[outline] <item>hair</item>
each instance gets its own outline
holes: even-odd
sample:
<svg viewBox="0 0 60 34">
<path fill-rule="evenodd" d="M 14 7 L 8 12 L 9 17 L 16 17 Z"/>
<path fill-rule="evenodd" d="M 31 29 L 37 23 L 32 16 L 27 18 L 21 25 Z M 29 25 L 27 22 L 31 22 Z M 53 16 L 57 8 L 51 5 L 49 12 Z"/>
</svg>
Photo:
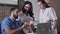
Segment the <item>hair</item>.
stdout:
<svg viewBox="0 0 60 34">
<path fill-rule="evenodd" d="M 20 9 L 17 7 L 13 7 L 10 9 L 10 13 L 14 11 L 16 9 Z"/>
<path fill-rule="evenodd" d="M 27 13 L 31 16 L 29 17 L 33 17 L 33 10 L 32 3 L 28 1 L 27 0 L 24 4 L 23 9 L 22 7 L 22 12 L 26 14 L 26 10 L 24 9 L 26 8 L 24 8 L 26 4 L 29 4 L 30 6 L 29 11 L 27 11 Z"/>
<path fill-rule="evenodd" d="M 42 2 L 44 4 L 45 8 L 49 8 L 50 6 L 49 7 L 45 0 L 39 0 L 36 2 Z"/>
</svg>

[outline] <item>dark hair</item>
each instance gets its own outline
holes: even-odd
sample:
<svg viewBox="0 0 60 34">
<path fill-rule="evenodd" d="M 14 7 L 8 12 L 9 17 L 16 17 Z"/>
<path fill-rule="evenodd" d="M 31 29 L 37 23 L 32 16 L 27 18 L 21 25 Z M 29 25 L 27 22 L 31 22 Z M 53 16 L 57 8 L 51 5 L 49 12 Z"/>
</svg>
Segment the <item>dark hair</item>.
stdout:
<svg viewBox="0 0 60 34">
<path fill-rule="evenodd" d="M 40 2 L 41 1 L 44 5 L 45 3 L 44 7 L 45 5 L 45 8 L 49 8 L 50 6 L 49 7 L 45 0 L 39 0 L 36 2 Z"/>
<path fill-rule="evenodd" d="M 16 9 L 20 9 L 17 7 L 13 7 L 10 9 L 10 13 Z"/>
<path fill-rule="evenodd" d="M 33 17 L 33 10 L 32 3 L 28 1 L 27 0 L 24 4 L 23 9 L 22 7 L 22 12 L 26 14 L 26 11 L 24 8 L 26 4 L 29 4 L 30 6 L 29 11 L 27 11 L 28 14 L 32 17 Z"/>
</svg>

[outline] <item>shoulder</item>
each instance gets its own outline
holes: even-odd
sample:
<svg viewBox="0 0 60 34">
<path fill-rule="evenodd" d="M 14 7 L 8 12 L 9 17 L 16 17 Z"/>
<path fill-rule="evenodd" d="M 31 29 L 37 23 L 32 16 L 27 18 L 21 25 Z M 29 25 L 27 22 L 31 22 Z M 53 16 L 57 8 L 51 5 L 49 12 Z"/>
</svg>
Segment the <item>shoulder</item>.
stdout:
<svg viewBox="0 0 60 34">
<path fill-rule="evenodd" d="M 50 8 L 46 8 L 46 11 L 50 12 L 48 13 L 55 12 L 54 8 L 52 7 L 48 7 Z"/>
<path fill-rule="evenodd" d="M 10 17 L 5 18 L 2 22 L 2 23 L 6 23 L 6 25 L 9 21 L 8 18 Z"/>
<path fill-rule="evenodd" d="M 4 21 L 8 21 L 8 17 L 4 18 L 2 22 Z"/>
<path fill-rule="evenodd" d="M 54 8 L 52 7 L 50 7 L 45 9 L 49 10 L 54 10 Z"/>
<path fill-rule="evenodd" d="M 20 10 L 19 14 L 23 14 L 22 10 L 21 12 Z"/>
<path fill-rule="evenodd" d="M 24 14 L 21 10 L 19 13 L 19 16 L 25 15 Z"/>
</svg>

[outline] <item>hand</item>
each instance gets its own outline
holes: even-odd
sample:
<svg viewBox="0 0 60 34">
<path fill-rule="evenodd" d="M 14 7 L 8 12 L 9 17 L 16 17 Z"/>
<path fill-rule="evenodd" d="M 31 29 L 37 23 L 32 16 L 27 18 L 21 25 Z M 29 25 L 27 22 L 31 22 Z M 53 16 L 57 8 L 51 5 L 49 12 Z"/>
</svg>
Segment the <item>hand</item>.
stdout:
<svg viewBox="0 0 60 34">
<path fill-rule="evenodd" d="M 24 28 L 27 24 L 27 22 L 24 22 L 24 23 L 21 28 Z"/>
<path fill-rule="evenodd" d="M 55 29 L 57 27 L 56 22 L 53 22 L 53 28 Z"/>
<path fill-rule="evenodd" d="M 21 28 L 22 29 L 26 26 L 23 24 Z"/>
<path fill-rule="evenodd" d="M 24 22 L 25 25 L 29 25 L 29 22 Z"/>
</svg>

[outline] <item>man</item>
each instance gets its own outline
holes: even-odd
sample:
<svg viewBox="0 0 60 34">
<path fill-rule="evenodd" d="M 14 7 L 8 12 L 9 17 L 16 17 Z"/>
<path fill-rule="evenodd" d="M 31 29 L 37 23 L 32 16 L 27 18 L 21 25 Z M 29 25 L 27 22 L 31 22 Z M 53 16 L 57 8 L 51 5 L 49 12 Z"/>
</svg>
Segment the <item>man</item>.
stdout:
<svg viewBox="0 0 60 34">
<path fill-rule="evenodd" d="M 10 12 L 11 12 L 10 16 L 4 19 L 1 24 L 1 28 L 2 34 L 21 34 L 20 30 L 21 32 L 21 29 L 23 29 L 26 23 L 22 25 L 20 25 L 22 24 L 15 20 L 18 18 L 19 9 L 16 7 L 15 8 L 11 8 Z"/>
</svg>

